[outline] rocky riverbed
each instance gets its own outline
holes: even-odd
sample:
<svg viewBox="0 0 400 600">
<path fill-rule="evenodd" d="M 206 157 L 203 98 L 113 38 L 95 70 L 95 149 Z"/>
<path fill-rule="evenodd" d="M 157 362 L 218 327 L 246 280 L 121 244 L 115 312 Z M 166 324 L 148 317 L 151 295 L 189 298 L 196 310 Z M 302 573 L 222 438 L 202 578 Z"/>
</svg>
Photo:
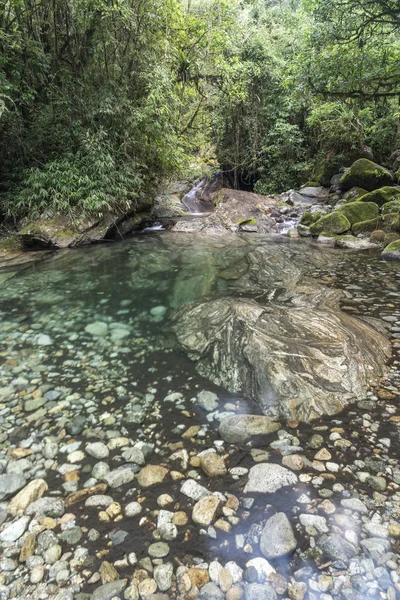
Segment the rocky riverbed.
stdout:
<svg viewBox="0 0 400 600">
<path fill-rule="evenodd" d="M 305 241 L 281 241 L 268 237 L 160 233 L 138 237 L 124 243 L 57 254 L 20 271 L 13 265 L 4 269 L 0 306 L 1 375 L 0 380 L 0 598 L 63 600 L 195 600 L 284 600 L 391 599 L 400 598 L 400 453 L 400 361 L 400 265 L 382 262 L 378 251 L 355 253 L 324 248 Z M 315 330 L 315 302 L 335 294 L 335 314 L 344 328 L 350 323 L 349 353 L 373 357 L 379 367 L 346 398 L 347 407 L 338 414 L 320 417 L 308 423 L 267 411 L 252 388 L 221 386 L 212 372 L 200 369 L 183 351 L 176 336 L 178 316 L 199 303 L 214 304 L 227 298 L 268 307 L 287 318 L 298 306 L 309 313 Z M 331 398 L 345 394 L 323 370 L 311 371 L 307 390 L 327 387 Z M 344 337 L 333 343 L 328 358 L 340 369 L 339 353 Z M 269 333 L 278 344 L 284 324 L 272 318 Z M 297 349 L 307 323 L 291 330 L 293 348 Z M 285 325 L 285 353 L 290 350 L 290 335 Z M 368 331 L 368 349 L 359 331 Z M 318 358 L 307 356 L 314 366 Z"/>
</svg>

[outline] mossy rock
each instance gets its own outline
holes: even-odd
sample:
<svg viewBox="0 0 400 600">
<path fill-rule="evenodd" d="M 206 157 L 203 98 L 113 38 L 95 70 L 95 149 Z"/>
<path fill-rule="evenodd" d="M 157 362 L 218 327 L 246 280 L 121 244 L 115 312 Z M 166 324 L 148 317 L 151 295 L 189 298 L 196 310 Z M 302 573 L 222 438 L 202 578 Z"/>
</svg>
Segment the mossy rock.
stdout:
<svg viewBox="0 0 400 600">
<path fill-rule="evenodd" d="M 321 183 L 317 181 L 307 181 L 302 187 L 302 188 L 313 187 L 321 187 Z"/>
<path fill-rule="evenodd" d="M 22 244 L 18 237 L 14 235 L 11 235 L 1 239 L 0 244 L 0 250 L 4 250 L 10 252 L 15 252 L 20 251 L 23 249 Z"/>
<path fill-rule="evenodd" d="M 384 204 L 382 208 L 382 213 L 383 215 L 391 213 L 400 213 L 400 198 L 396 200 L 393 200 Z"/>
<path fill-rule="evenodd" d="M 354 187 L 359 187 L 365 189 L 370 192 L 383 187 L 388 186 L 393 183 L 393 178 L 391 174 L 388 170 L 373 162 L 363 158 L 356 161 L 340 179 L 340 185 L 343 190 L 349 190 Z"/>
<path fill-rule="evenodd" d="M 391 213 L 373 219 L 357 223 L 352 226 L 352 232 L 356 235 L 366 233 L 370 233 L 374 231 L 379 229 L 385 231 L 385 232 L 398 231 L 400 232 L 400 214 L 396 213 Z"/>
<path fill-rule="evenodd" d="M 357 160 L 363 158 L 371 160 L 373 159 L 372 150 L 365 146 L 340 154 L 326 153 L 320 152 L 316 159 L 312 175 L 312 179 L 319 182 L 325 187 L 329 187 L 332 177 L 340 173 L 340 170 L 344 167 L 349 167 Z"/>
<path fill-rule="evenodd" d="M 387 246 L 386 247 L 381 255 L 384 260 L 391 260 L 400 261 L 400 239 L 393 241 Z"/>
<path fill-rule="evenodd" d="M 344 233 L 350 229 L 351 225 L 349 221 L 346 216 L 338 211 L 335 211 L 331 213 L 322 217 L 310 227 L 311 235 L 318 235 L 324 232 L 335 234 L 339 234 Z"/>
<path fill-rule="evenodd" d="M 384 224 L 381 216 L 376 218 L 356 223 L 352 227 L 352 231 L 355 236 L 365 233 L 370 233 L 378 229 L 383 229 Z"/>
<path fill-rule="evenodd" d="M 396 232 L 390 232 L 385 234 L 383 242 L 384 247 L 388 246 L 388 245 L 397 240 L 400 240 L 400 234 Z"/>
<path fill-rule="evenodd" d="M 313 214 L 311 212 L 307 211 L 303 214 L 303 215 L 300 221 L 300 224 L 308 227 L 319 220 L 321 217 L 325 215 L 325 213 L 317 212 Z"/>
<path fill-rule="evenodd" d="M 344 214 L 349 221 L 351 225 L 360 222 L 373 219 L 379 216 L 379 208 L 377 204 L 372 202 L 362 202 L 356 201 L 343 205 L 335 210 L 338 211 L 342 214 Z"/>
<path fill-rule="evenodd" d="M 344 194 L 342 200 L 346 202 L 347 203 L 354 202 L 358 200 L 368 193 L 365 189 L 358 187 L 353 187 Z"/>
<path fill-rule="evenodd" d="M 390 186 L 386 186 L 366 194 L 359 199 L 360 202 L 372 202 L 376 203 L 380 207 L 394 200 L 400 200 L 400 190 L 396 188 Z"/>
</svg>

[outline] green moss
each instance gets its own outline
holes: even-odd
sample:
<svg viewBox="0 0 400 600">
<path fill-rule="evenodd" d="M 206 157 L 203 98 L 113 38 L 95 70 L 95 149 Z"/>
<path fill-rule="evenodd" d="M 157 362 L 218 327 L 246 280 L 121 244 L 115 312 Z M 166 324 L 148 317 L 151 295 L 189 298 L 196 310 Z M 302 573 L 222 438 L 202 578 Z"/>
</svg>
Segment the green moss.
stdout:
<svg viewBox="0 0 400 600">
<path fill-rule="evenodd" d="M 240 226 L 240 224 L 253 225 L 257 225 L 257 222 L 255 218 L 245 219 L 246 218 L 242 218 L 237 221 L 237 222 Z"/>
<path fill-rule="evenodd" d="M 384 247 L 388 246 L 388 245 L 397 240 L 400 240 L 400 234 L 396 232 L 390 232 L 385 234 L 383 242 Z"/>
<path fill-rule="evenodd" d="M 6 250 L 11 252 L 14 251 L 19 251 L 23 248 L 22 247 L 20 240 L 15 236 L 9 236 L 5 238 L 3 238 L 0 242 L 0 250 Z"/>
<path fill-rule="evenodd" d="M 349 190 L 343 195 L 343 200 L 347 202 L 354 202 L 358 200 L 363 196 L 368 193 L 365 189 L 358 187 L 354 187 Z"/>
<path fill-rule="evenodd" d="M 400 198 L 396 200 L 393 200 L 384 204 L 382 208 L 382 213 L 383 215 L 391 213 L 400 213 Z"/>
<path fill-rule="evenodd" d="M 318 212 L 314 214 L 308 211 L 306 211 L 303 215 L 301 219 L 300 224 L 303 225 L 308 226 L 308 227 L 317 221 L 323 216 L 324 216 L 324 213 Z"/>
<path fill-rule="evenodd" d="M 385 204 L 390 202 L 396 199 L 400 199 L 400 190 L 396 188 L 390 186 L 386 186 L 366 194 L 360 198 L 360 202 L 373 202 L 381 207 Z"/>
<path fill-rule="evenodd" d="M 324 232 L 335 234 L 343 233 L 349 230 L 351 226 L 349 221 L 346 216 L 338 211 L 335 211 L 331 213 L 322 217 L 315 223 L 310 227 L 311 235 L 318 235 Z"/>
<path fill-rule="evenodd" d="M 302 187 L 302 188 L 315 187 L 319 187 L 322 185 L 317 181 L 307 181 Z"/>
<path fill-rule="evenodd" d="M 357 223 L 352 226 L 352 231 L 354 235 L 358 235 L 364 233 L 370 233 L 378 229 L 383 229 L 383 221 L 381 217 L 378 217 L 373 219 Z"/>
<path fill-rule="evenodd" d="M 342 177 L 340 180 L 340 184 L 343 190 L 348 190 L 354 187 L 359 187 L 371 191 L 387 186 L 393 183 L 393 178 L 390 172 L 386 169 L 367 159 L 359 159 L 354 163 Z"/>
<path fill-rule="evenodd" d="M 335 210 L 345 215 L 349 221 L 351 225 L 360 222 L 368 220 L 373 219 L 379 216 L 379 208 L 377 204 L 372 202 L 356 202 L 352 202 L 342 206 Z"/>
<path fill-rule="evenodd" d="M 386 247 L 382 254 L 382 258 L 386 260 L 400 260 L 400 239 L 393 241 L 387 246 Z"/>
<path fill-rule="evenodd" d="M 384 230 L 389 231 L 391 231 L 400 232 L 400 214 L 398 213 L 390 213 L 382 216 L 382 218 L 384 225 Z"/>
</svg>

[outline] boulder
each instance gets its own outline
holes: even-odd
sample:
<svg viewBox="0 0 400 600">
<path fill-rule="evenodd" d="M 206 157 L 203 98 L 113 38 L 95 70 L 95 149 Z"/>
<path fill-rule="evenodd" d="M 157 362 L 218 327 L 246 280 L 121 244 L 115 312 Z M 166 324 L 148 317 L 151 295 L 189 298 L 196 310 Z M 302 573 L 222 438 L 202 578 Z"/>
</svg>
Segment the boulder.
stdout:
<svg viewBox="0 0 400 600">
<path fill-rule="evenodd" d="M 290 522 L 285 513 L 280 512 L 269 518 L 264 527 L 261 535 L 260 544 L 260 549 L 263 555 L 268 559 L 276 559 L 293 553 L 297 546 L 297 542 Z"/>
<path fill-rule="evenodd" d="M 390 355 L 390 345 L 378 322 L 368 323 L 340 310 L 341 292 L 311 285 L 294 288 L 284 302 L 268 301 L 265 306 L 253 300 L 227 297 L 182 307 L 174 316 L 174 329 L 179 343 L 195 363 L 199 373 L 232 392 L 243 393 L 257 401 L 265 414 L 276 418 L 293 419 L 308 421 L 325 414 L 331 415 L 341 411 L 347 404 L 364 396 L 370 382 L 382 373 L 386 361 Z"/>
<path fill-rule="evenodd" d="M 341 154 L 325 153 L 321 152 L 317 157 L 313 173 L 313 178 L 320 182 L 324 186 L 329 187 L 332 177 L 339 173 L 343 167 L 349 167 L 357 160 L 363 158 L 373 160 L 373 154 L 371 148 L 365 146 L 361 146 L 357 148 Z"/>
<path fill-rule="evenodd" d="M 244 443 L 250 440 L 252 437 L 260 435 L 268 435 L 277 431 L 280 429 L 280 423 L 277 421 L 267 416 L 259 415 L 235 415 L 224 418 L 220 423 L 219 432 L 223 440 L 232 443 Z"/>
<path fill-rule="evenodd" d="M 373 219 L 356 223 L 352 227 L 352 231 L 355 235 L 359 235 L 365 233 L 370 233 L 376 230 L 382 230 L 386 232 L 400 232 L 400 213 L 390 213 L 388 214 L 384 214 L 380 217 Z"/>
<path fill-rule="evenodd" d="M 324 232 L 335 234 L 339 234 L 344 233 L 350 229 L 351 225 L 349 221 L 346 216 L 342 213 L 338 211 L 335 211 L 331 213 L 322 217 L 312 225 L 311 224 L 310 231 L 312 235 L 318 235 Z"/>
<path fill-rule="evenodd" d="M 343 190 L 348 190 L 354 187 L 359 187 L 371 191 L 375 190 L 384 186 L 390 186 L 393 182 L 393 177 L 390 172 L 386 169 L 368 159 L 362 158 L 352 164 L 352 165 L 341 178 L 340 183 Z"/>
<path fill-rule="evenodd" d="M 223 188 L 212 196 L 212 201 L 215 206 L 215 210 L 211 215 L 195 219 L 181 220 L 173 226 L 172 231 L 179 232 L 195 232 L 199 231 L 218 232 L 227 232 L 225 231 L 237 232 L 243 224 L 248 223 L 263 227 L 263 223 L 270 212 L 274 209 L 279 209 L 280 205 L 276 199 L 258 194 L 237 190 L 227 189 Z"/>
<path fill-rule="evenodd" d="M 379 208 L 377 204 L 373 202 L 364 202 L 362 199 L 361 201 L 348 203 L 338 208 L 337 208 L 335 212 L 339 212 L 347 218 L 351 225 L 359 222 L 373 219 L 379 216 Z"/>
<path fill-rule="evenodd" d="M 354 250 L 364 250 L 378 248 L 377 244 L 362 238 L 357 238 L 351 235 L 347 235 L 343 236 L 337 236 L 335 240 L 335 246 L 338 248 Z"/>
<path fill-rule="evenodd" d="M 374 203 L 381 207 L 390 202 L 394 200 L 400 200 L 400 189 L 390 186 L 386 186 L 371 192 L 363 196 L 359 200 L 359 202 L 366 203 Z"/>
<path fill-rule="evenodd" d="M 362 188 L 358 187 L 354 187 L 349 190 L 343 194 L 342 200 L 346 202 L 347 203 L 351 203 L 356 201 L 368 193 L 368 191 Z"/>
<path fill-rule="evenodd" d="M 392 214 L 396 213 L 396 214 L 400 213 L 400 196 L 398 199 L 392 200 L 386 203 L 382 206 L 382 215 L 388 214 Z"/>
<path fill-rule="evenodd" d="M 390 243 L 384 250 L 382 254 L 382 259 L 389 261 L 396 261 L 400 260 L 400 239 L 399 239 Z"/>
</svg>

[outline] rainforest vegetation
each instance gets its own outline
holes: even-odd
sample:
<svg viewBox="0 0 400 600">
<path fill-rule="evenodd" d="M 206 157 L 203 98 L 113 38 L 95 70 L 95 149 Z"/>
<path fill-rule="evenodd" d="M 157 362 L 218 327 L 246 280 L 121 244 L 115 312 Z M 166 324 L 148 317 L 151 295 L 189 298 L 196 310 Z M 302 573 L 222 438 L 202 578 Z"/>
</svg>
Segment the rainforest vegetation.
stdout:
<svg viewBox="0 0 400 600">
<path fill-rule="evenodd" d="M 400 91 L 400 4 L 395 0 L 5 0 L 0 3 L 0 212 L 3 219 L 33 218 L 58 213 L 90 213 L 129 206 L 145 195 L 151 195 L 165 179 L 191 177 L 220 169 L 233 186 L 248 186 L 261 193 L 276 193 L 317 177 L 335 157 L 354 154 L 367 145 L 383 165 L 399 145 Z"/>
</svg>

